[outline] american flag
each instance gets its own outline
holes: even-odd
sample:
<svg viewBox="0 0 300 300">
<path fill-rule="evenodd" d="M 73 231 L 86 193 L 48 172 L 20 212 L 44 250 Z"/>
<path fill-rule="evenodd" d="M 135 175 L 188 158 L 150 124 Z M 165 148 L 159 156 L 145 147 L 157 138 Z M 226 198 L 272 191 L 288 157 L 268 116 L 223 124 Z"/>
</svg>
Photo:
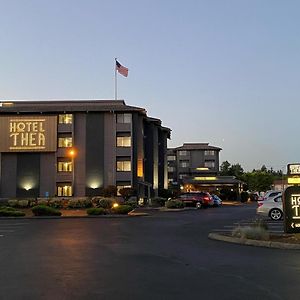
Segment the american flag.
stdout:
<svg viewBox="0 0 300 300">
<path fill-rule="evenodd" d="M 128 75 L 128 68 L 127 68 L 123 66 L 116 60 L 116 69 L 119 73 L 125 77 L 129 76 Z"/>
</svg>

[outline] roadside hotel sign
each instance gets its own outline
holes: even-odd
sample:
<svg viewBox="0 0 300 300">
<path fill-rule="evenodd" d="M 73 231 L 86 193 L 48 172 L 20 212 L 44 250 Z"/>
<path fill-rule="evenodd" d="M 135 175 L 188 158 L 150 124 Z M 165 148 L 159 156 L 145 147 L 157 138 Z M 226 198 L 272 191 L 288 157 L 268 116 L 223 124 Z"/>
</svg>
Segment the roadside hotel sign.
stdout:
<svg viewBox="0 0 300 300">
<path fill-rule="evenodd" d="M 49 152 L 56 151 L 57 146 L 56 142 L 57 138 L 57 116 L 24 116 L 16 117 L 2 116 L 0 119 L 0 152 Z"/>
<path fill-rule="evenodd" d="M 290 164 L 287 166 L 288 182 L 289 184 L 293 184 L 295 186 L 291 186 L 285 189 L 284 194 L 283 200 L 284 220 L 284 228 L 286 233 L 300 233 L 300 186 L 297 185 L 300 184 L 300 163 L 295 164 Z"/>
</svg>

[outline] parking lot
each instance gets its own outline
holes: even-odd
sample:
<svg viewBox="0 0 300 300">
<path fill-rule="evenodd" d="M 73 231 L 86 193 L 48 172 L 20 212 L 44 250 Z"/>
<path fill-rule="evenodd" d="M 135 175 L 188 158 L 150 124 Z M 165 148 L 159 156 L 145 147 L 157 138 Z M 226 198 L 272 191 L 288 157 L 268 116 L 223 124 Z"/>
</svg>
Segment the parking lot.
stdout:
<svg viewBox="0 0 300 300">
<path fill-rule="evenodd" d="M 222 229 L 227 230 L 242 220 L 246 221 L 255 216 L 255 204 L 238 206 L 224 205 L 223 207 L 177 212 L 162 212 L 152 211 L 150 215 L 145 217 L 120 218 L 109 219 L 105 218 L 24 220 L 0 220 L 0 299 L 197 299 L 202 298 L 213 299 L 294 299 L 299 291 L 298 279 L 300 275 L 299 251 L 269 249 L 230 244 L 207 239 L 209 232 Z"/>
</svg>

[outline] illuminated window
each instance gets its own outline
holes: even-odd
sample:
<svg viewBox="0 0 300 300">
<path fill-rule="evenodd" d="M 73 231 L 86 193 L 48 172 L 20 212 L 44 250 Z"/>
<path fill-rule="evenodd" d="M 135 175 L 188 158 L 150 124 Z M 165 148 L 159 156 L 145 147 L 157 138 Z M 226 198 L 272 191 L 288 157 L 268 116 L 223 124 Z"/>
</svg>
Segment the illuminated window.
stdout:
<svg viewBox="0 0 300 300">
<path fill-rule="evenodd" d="M 175 161 L 176 160 L 176 156 L 174 155 L 169 155 L 167 158 L 168 161 Z"/>
<path fill-rule="evenodd" d="M 131 171 L 131 161 L 117 161 L 117 171 L 120 171 L 127 172 Z"/>
<path fill-rule="evenodd" d="M 73 119 L 73 115 L 71 114 L 59 114 L 59 124 L 72 124 Z"/>
<path fill-rule="evenodd" d="M 64 196 L 68 197 L 72 196 L 72 186 L 68 184 L 64 185 L 61 185 L 57 186 L 57 195 L 58 197 L 62 197 Z"/>
<path fill-rule="evenodd" d="M 181 156 L 187 156 L 188 154 L 188 152 L 184 150 L 182 150 L 177 153 Z"/>
<path fill-rule="evenodd" d="M 175 168 L 173 167 L 168 167 L 168 172 L 174 172 L 175 170 Z"/>
<path fill-rule="evenodd" d="M 180 163 L 180 167 L 184 168 L 189 167 L 189 161 L 181 161 Z"/>
<path fill-rule="evenodd" d="M 127 188 L 131 188 L 131 185 L 129 184 L 125 185 L 117 185 L 117 196 L 121 196 L 120 191 L 122 189 Z"/>
<path fill-rule="evenodd" d="M 185 178 L 186 176 L 187 178 L 187 174 L 180 174 L 179 177 L 181 179 Z"/>
<path fill-rule="evenodd" d="M 205 156 L 211 156 L 215 155 L 215 151 L 213 150 L 205 150 L 204 153 Z"/>
<path fill-rule="evenodd" d="M 60 172 L 72 172 L 73 167 L 72 165 L 72 161 L 65 161 L 61 160 L 63 161 L 58 161 L 57 166 L 57 171 Z"/>
<path fill-rule="evenodd" d="M 132 117 L 131 114 L 125 113 L 123 114 L 117 114 L 117 123 L 125 123 L 130 124 L 131 122 Z"/>
<path fill-rule="evenodd" d="M 59 137 L 58 140 L 58 147 L 64 148 L 67 147 L 72 147 L 73 145 L 72 141 L 72 137 Z"/>
<path fill-rule="evenodd" d="M 131 137 L 129 136 L 119 136 L 121 137 L 117 137 L 117 147 L 131 147 Z"/>
<path fill-rule="evenodd" d="M 215 161 L 205 161 L 204 164 L 204 166 L 210 168 L 214 168 L 215 166 Z"/>
</svg>

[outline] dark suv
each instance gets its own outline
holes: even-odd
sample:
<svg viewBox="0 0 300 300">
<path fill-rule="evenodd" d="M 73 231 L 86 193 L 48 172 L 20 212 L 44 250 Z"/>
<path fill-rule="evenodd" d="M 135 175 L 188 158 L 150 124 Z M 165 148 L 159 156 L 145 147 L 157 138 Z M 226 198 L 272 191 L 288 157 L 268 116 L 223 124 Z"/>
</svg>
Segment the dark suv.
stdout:
<svg viewBox="0 0 300 300">
<path fill-rule="evenodd" d="M 194 206 L 198 208 L 213 206 L 214 202 L 213 199 L 209 193 L 205 192 L 187 192 L 189 193 L 184 193 L 179 196 L 179 200 L 181 200 L 187 206 Z"/>
</svg>

